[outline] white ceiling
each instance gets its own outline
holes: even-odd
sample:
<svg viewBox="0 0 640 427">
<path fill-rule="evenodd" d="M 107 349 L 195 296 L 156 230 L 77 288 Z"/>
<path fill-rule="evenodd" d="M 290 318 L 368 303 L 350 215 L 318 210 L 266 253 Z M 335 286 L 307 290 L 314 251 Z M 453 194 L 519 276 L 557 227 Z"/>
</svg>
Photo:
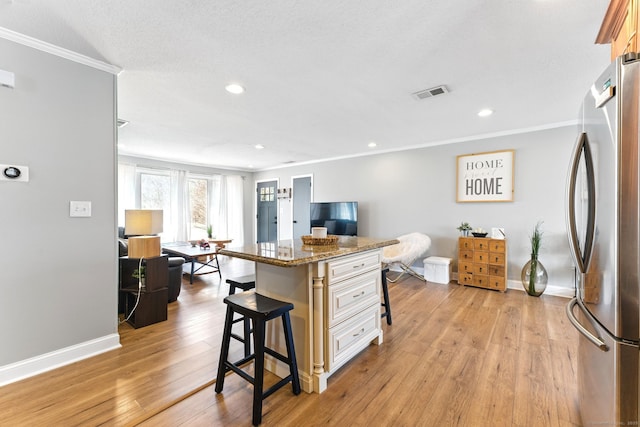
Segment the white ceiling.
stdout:
<svg viewBox="0 0 640 427">
<path fill-rule="evenodd" d="M 575 119 L 579 102 L 593 80 L 609 62 L 609 46 L 593 44 L 609 1 L 605 0 L 272 0 L 266 1 L 235 0 L 0 0 L 0 26 L 123 68 L 118 80 L 118 116 L 131 122 L 119 131 L 119 153 L 189 163 L 238 169 L 264 169 L 292 162 L 304 162 L 452 142 L 482 136 L 555 126 Z M 443 84 L 451 91 L 445 95 L 418 101 L 411 93 Z M 228 94 L 223 86 L 236 81 L 247 88 L 243 95 Z M 487 107 L 496 111 L 489 118 L 478 118 L 477 111 Z M 0 57 L 0 69 L 11 69 Z M 366 147 L 371 140 L 379 145 L 374 149 Z"/>
</svg>

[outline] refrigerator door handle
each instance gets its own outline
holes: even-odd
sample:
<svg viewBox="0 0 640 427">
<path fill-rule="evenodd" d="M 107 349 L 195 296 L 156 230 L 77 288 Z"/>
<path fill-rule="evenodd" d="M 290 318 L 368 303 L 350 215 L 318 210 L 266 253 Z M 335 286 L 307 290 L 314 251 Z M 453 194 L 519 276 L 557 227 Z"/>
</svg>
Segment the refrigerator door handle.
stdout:
<svg viewBox="0 0 640 427">
<path fill-rule="evenodd" d="M 597 326 L 592 318 L 589 313 L 584 310 L 578 303 L 577 298 L 573 298 L 566 307 L 566 312 L 567 316 L 574 327 L 584 336 L 601 350 L 607 352 L 609 348 L 605 343 L 599 336 L 597 337 L 587 330 L 578 320 L 575 316 L 573 309 L 577 304 L 585 315 L 593 327 L 593 328 L 597 330 Z"/>
<path fill-rule="evenodd" d="M 587 272 L 588 266 L 591 256 L 595 232 L 595 178 L 593 161 L 586 132 L 582 132 L 579 137 L 573 152 L 569 171 L 567 189 L 567 199 L 566 220 L 568 228 L 569 244 L 571 250 L 571 254 L 578 268 L 579 273 L 583 274 Z M 578 234 L 576 222 L 575 205 L 575 192 L 577 184 L 579 166 L 582 153 L 584 155 L 586 172 L 588 197 L 586 232 L 584 246 L 584 253 L 581 253 L 578 240 Z"/>
</svg>

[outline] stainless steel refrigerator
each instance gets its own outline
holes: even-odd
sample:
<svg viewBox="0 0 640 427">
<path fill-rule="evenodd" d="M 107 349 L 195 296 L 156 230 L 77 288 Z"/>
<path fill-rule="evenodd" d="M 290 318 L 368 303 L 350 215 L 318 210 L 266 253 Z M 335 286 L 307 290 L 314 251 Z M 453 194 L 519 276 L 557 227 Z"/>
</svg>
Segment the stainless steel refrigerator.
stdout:
<svg viewBox="0 0 640 427">
<path fill-rule="evenodd" d="M 638 425 L 639 394 L 640 284 L 640 177 L 639 168 L 640 56 L 631 54 L 617 58 L 595 82 L 587 93 L 580 110 L 581 126 L 569 169 L 566 207 L 569 242 L 576 269 L 576 295 L 567 306 L 567 314 L 571 322 L 580 332 L 577 361 L 579 401 L 582 422 L 586 426 Z"/>
</svg>

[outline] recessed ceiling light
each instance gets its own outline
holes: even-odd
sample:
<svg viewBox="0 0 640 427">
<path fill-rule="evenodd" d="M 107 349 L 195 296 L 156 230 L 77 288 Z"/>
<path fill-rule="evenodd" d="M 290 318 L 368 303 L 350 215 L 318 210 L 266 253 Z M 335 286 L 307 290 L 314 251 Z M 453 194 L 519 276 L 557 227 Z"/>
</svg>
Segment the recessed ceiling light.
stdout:
<svg viewBox="0 0 640 427">
<path fill-rule="evenodd" d="M 225 88 L 227 91 L 233 94 L 240 94 L 244 92 L 245 91 L 244 87 L 238 84 L 234 83 L 230 84 L 228 84 Z"/>
<path fill-rule="evenodd" d="M 265 148 L 262 144 L 259 144 L 255 145 L 255 148 L 261 150 L 259 149 L 263 149 Z"/>
<path fill-rule="evenodd" d="M 483 109 L 479 111 L 478 114 L 479 117 L 487 117 L 493 114 L 493 110 L 489 109 Z"/>
<path fill-rule="evenodd" d="M 369 142 L 368 145 L 369 148 L 373 148 L 377 146 L 377 143 L 372 141 L 373 142 Z"/>
</svg>

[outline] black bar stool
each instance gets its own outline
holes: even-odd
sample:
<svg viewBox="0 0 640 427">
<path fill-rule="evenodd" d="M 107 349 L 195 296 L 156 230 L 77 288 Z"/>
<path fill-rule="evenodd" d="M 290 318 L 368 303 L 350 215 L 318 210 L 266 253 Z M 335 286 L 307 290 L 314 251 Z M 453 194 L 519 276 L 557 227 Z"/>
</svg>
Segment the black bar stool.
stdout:
<svg viewBox="0 0 640 427">
<path fill-rule="evenodd" d="M 270 298 L 250 291 L 228 296 L 224 299 L 227 307 L 222 345 L 215 388 L 216 393 L 222 392 L 226 372 L 233 371 L 249 382 L 254 385 L 253 400 L 253 411 L 252 420 L 254 425 L 260 424 L 262 416 L 262 401 L 284 385 L 291 382 L 293 393 L 297 396 L 301 390 L 298 372 L 289 312 L 293 309 L 293 304 Z M 229 362 L 228 357 L 234 313 L 238 313 L 252 320 L 253 328 L 254 353 L 236 362 Z M 290 374 L 263 392 L 264 370 L 264 360 L 265 352 L 290 366 Z M 284 332 L 287 354 L 283 355 L 265 346 L 265 338 L 266 322 L 281 316 Z M 251 376 L 239 367 L 250 360 L 254 360 L 255 376 Z"/>
<path fill-rule="evenodd" d="M 391 310 L 389 296 L 388 291 L 387 278 L 386 276 L 390 268 L 383 268 L 381 271 L 381 277 L 383 296 L 384 302 L 380 305 L 385 308 L 385 311 L 380 313 L 382 318 L 386 317 L 387 322 L 388 326 L 392 324 Z"/>
<path fill-rule="evenodd" d="M 231 337 L 243 343 L 244 345 L 244 353 L 245 357 L 249 356 L 251 352 L 251 347 L 250 336 L 251 332 L 250 319 L 245 316 L 242 316 L 233 320 L 233 324 L 243 321 L 243 337 L 231 332 Z M 225 281 L 229 284 L 229 295 L 235 294 L 237 288 L 247 291 L 255 288 L 255 275 L 248 275 L 235 278 L 230 278 Z"/>
</svg>

